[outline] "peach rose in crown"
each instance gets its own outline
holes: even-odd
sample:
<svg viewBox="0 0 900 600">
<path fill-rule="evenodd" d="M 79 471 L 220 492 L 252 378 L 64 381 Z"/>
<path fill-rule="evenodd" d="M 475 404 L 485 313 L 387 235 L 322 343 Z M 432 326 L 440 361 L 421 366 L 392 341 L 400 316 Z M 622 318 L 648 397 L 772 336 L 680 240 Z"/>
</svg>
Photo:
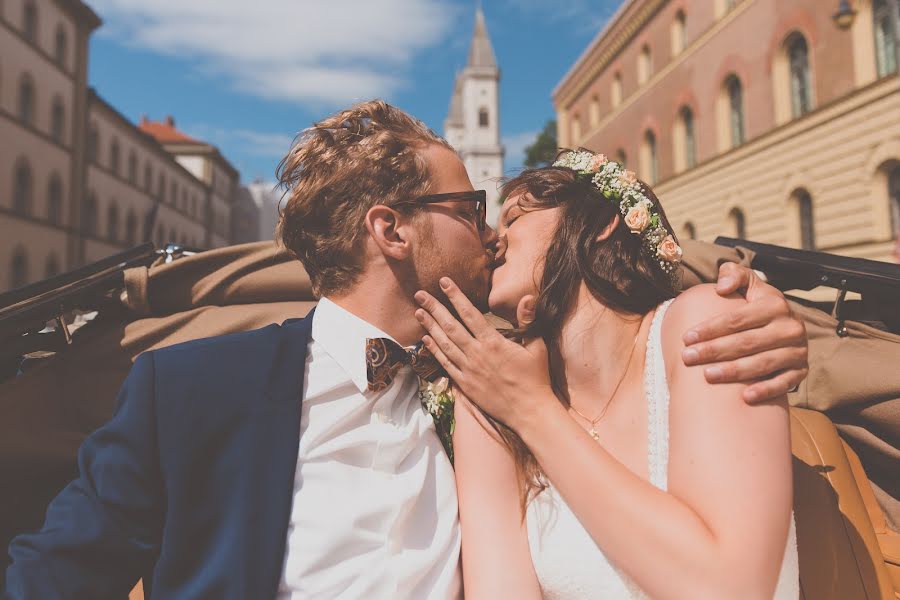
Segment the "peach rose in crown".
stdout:
<svg viewBox="0 0 900 600">
<path fill-rule="evenodd" d="M 631 186 L 637 183 L 637 178 L 635 173 L 629 170 L 625 170 L 620 176 L 619 179 L 622 184 L 626 186 Z"/>
<path fill-rule="evenodd" d="M 657 253 L 659 257 L 668 262 L 680 262 L 682 255 L 682 249 L 677 243 L 671 235 L 667 235 L 660 243 L 657 250 Z"/>
<path fill-rule="evenodd" d="M 649 224 L 650 220 L 649 212 L 645 204 L 641 203 L 630 208 L 623 220 L 632 233 L 640 233 L 644 231 Z"/>
<path fill-rule="evenodd" d="M 608 159 L 605 154 L 597 154 L 592 158 L 589 169 L 590 171 L 595 172 L 599 171 L 608 161 Z"/>
</svg>

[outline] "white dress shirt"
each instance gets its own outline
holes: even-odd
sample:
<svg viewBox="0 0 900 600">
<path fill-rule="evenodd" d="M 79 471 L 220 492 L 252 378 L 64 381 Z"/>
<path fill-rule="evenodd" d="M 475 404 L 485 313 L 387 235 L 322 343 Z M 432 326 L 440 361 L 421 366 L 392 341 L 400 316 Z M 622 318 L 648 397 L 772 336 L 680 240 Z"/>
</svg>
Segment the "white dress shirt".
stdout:
<svg viewBox="0 0 900 600">
<path fill-rule="evenodd" d="M 283 572 L 277 596 L 279 600 L 334 598 L 401 599 L 457 598 L 462 594 L 459 564 L 460 538 L 456 489 L 452 467 L 435 431 L 432 417 L 423 410 L 417 394 L 419 381 L 410 367 L 402 368 L 386 391 L 375 393 L 368 391 L 365 358 L 365 339 L 390 336 L 323 297 L 315 311 L 305 369 L 298 456 Z"/>
</svg>

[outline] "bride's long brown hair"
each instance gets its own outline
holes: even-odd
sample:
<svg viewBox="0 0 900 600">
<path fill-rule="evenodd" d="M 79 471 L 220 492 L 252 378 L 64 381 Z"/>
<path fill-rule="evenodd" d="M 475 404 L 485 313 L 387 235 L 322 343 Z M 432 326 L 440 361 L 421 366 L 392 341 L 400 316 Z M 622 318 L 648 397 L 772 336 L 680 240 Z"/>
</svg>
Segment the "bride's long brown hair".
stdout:
<svg viewBox="0 0 900 600">
<path fill-rule="evenodd" d="M 520 196 L 519 205 L 526 211 L 560 207 L 560 219 L 544 260 L 543 274 L 535 304 L 535 320 L 510 334 L 519 339 L 543 338 L 553 362 L 558 359 L 561 327 L 573 308 L 581 282 L 597 300 L 611 309 L 627 315 L 644 315 L 676 294 L 676 280 L 662 270 L 654 257 L 648 256 L 639 236 L 632 233 L 622 219 L 606 239 L 598 242 L 598 237 L 619 213 L 618 200 L 607 198 L 585 177 L 568 168 L 548 167 L 526 170 L 503 185 L 501 197 Z M 512 429 L 487 416 L 513 456 L 519 478 L 523 516 L 528 502 L 547 487 L 546 479 L 532 453 Z M 568 407 L 569 401 L 560 365 L 552 364 L 551 380 L 558 399 Z M 640 182 L 646 196 L 654 205 L 666 229 L 672 230 L 656 196 L 644 182 Z"/>
</svg>

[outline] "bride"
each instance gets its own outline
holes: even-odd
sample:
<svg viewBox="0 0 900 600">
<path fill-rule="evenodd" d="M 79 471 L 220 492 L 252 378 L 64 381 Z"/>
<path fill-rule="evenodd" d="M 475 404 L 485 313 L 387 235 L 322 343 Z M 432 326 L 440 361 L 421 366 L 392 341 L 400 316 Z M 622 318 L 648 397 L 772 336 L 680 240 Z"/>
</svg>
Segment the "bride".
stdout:
<svg viewBox="0 0 900 600">
<path fill-rule="evenodd" d="M 565 151 L 552 167 L 525 171 L 505 185 L 501 230 L 506 230 L 490 292 L 491 311 L 516 324 L 518 344 L 498 334 L 448 278 L 440 284 L 465 326 L 425 291 L 415 295 L 423 307 L 416 314 L 429 333 L 423 341 L 446 368 L 456 387 L 455 463 L 460 507 L 464 585 L 467 598 L 675 598 L 679 599 L 798 598 L 799 580 L 792 506 L 791 454 L 786 399 L 752 407 L 741 399 L 743 384 L 708 385 L 700 368 L 682 363 L 683 333 L 712 314 L 727 312 L 745 303 L 741 297 L 722 298 L 709 286 L 697 286 L 675 297 L 681 251 L 660 204 L 650 189 L 618 164 L 586 151 Z"/>
</svg>

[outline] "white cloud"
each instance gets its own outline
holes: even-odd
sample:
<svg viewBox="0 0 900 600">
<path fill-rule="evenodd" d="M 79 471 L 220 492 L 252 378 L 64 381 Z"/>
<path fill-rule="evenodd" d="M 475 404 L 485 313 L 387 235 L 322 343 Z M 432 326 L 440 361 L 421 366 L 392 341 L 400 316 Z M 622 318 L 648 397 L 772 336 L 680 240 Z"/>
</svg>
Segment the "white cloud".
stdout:
<svg viewBox="0 0 900 600">
<path fill-rule="evenodd" d="M 104 33 L 128 43 L 157 52 L 191 60 L 205 73 L 223 78 L 238 90 L 264 98 L 316 104 L 341 102 L 390 94 L 405 84 L 405 72 L 416 52 L 440 43 L 448 33 L 458 11 L 445 0 L 254 0 L 92 0 L 91 4 L 105 20 Z"/>
<path fill-rule="evenodd" d="M 244 129 L 236 129 L 232 130 L 200 124 L 187 127 L 186 132 L 190 136 L 203 140 L 220 147 L 231 147 L 240 146 L 243 154 L 253 156 L 273 158 L 280 158 L 286 155 L 293 143 L 294 137 L 288 134 L 282 133 L 262 132 Z"/>
<path fill-rule="evenodd" d="M 541 131 L 529 131 L 507 135 L 501 139 L 506 151 L 505 162 L 505 168 L 507 172 L 521 170 L 524 159 L 525 148 L 533 143 Z"/>
</svg>

